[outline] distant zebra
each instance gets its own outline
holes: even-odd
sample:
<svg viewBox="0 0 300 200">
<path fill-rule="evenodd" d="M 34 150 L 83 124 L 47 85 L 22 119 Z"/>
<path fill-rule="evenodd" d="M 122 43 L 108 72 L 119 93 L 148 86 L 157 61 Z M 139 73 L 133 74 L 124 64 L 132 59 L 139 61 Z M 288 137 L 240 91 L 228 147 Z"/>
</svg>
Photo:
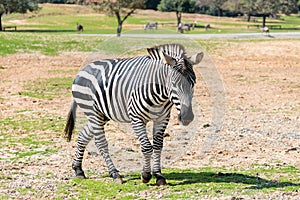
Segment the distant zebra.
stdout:
<svg viewBox="0 0 300 200">
<path fill-rule="evenodd" d="M 83 26 L 82 25 L 77 23 L 77 30 L 78 32 L 83 31 Z"/>
<path fill-rule="evenodd" d="M 82 167 L 82 160 L 86 146 L 93 136 L 95 137 L 95 143 L 97 147 L 107 164 L 110 176 L 117 182 L 123 182 L 109 155 L 107 142 L 104 131 L 104 125 L 110 120 L 121 122 L 131 123 L 134 131 L 141 144 L 141 148 L 144 158 L 144 165 L 141 177 L 144 183 L 149 182 L 152 177 L 150 160 L 153 154 L 153 174 L 156 178 L 156 185 L 162 185 L 166 184 L 166 180 L 161 173 L 161 155 L 163 144 L 163 135 L 169 121 L 171 108 L 174 103 L 178 112 L 178 119 L 182 124 L 186 126 L 193 120 L 192 103 L 193 90 L 196 79 L 193 69 L 193 65 L 199 63 L 203 57 L 203 53 L 198 53 L 188 58 L 182 45 L 176 44 L 166 44 L 147 49 L 149 54 L 148 56 L 141 56 L 124 59 L 112 59 L 93 62 L 80 71 L 76 77 L 72 86 L 73 100 L 65 130 L 66 136 L 70 142 L 75 124 L 75 116 L 77 104 L 82 109 L 88 120 L 88 122 L 79 134 L 75 157 L 72 167 L 75 171 L 76 177 L 86 178 Z M 153 120 L 153 144 L 149 141 L 146 131 L 146 122 Z"/>
<path fill-rule="evenodd" d="M 144 30 L 150 29 L 151 31 L 153 28 L 157 29 L 158 25 L 158 23 L 156 22 L 152 22 L 154 23 L 148 23 L 144 25 Z"/>
<path fill-rule="evenodd" d="M 191 31 L 189 30 L 194 29 L 195 25 L 195 23 L 179 23 L 177 28 L 177 32 L 183 33 L 185 31 Z"/>
<path fill-rule="evenodd" d="M 266 35 L 269 36 L 270 34 L 269 28 L 267 27 L 261 27 L 262 32 Z"/>
</svg>

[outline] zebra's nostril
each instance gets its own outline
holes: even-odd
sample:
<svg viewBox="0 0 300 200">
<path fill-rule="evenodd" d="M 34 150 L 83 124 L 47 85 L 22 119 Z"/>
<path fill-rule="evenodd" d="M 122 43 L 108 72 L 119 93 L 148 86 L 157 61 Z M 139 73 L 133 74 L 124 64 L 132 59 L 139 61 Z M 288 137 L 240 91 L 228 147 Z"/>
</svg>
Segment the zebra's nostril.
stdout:
<svg viewBox="0 0 300 200">
<path fill-rule="evenodd" d="M 180 113 L 178 116 L 178 120 L 183 126 L 187 126 L 188 125 L 193 121 L 194 117 L 193 113 L 191 113 L 191 115 L 187 117 L 188 116 L 183 117 Z"/>
<path fill-rule="evenodd" d="M 194 117 L 193 110 L 192 112 L 192 108 L 190 105 L 189 107 L 184 105 L 182 105 L 181 112 L 180 111 L 180 116 L 182 121 L 184 120 L 189 121 L 193 121 Z"/>
</svg>

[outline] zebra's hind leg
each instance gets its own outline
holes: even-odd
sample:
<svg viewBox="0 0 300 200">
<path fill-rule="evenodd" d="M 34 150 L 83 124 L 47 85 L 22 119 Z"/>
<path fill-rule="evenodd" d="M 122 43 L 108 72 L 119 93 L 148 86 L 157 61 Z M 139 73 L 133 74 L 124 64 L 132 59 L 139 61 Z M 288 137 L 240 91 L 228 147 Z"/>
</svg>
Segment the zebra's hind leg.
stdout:
<svg viewBox="0 0 300 200">
<path fill-rule="evenodd" d="M 75 174 L 77 178 L 86 178 L 86 177 L 83 170 L 82 169 L 82 161 L 85 149 L 92 137 L 91 129 L 89 126 L 89 124 L 87 124 L 81 131 L 79 134 L 78 138 L 77 147 L 75 154 L 75 156 L 74 161 L 72 165 L 72 169 L 75 170 Z"/>
<path fill-rule="evenodd" d="M 144 164 L 143 171 L 141 175 L 142 182 L 144 183 L 148 183 L 151 179 L 152 178 L 151 171 L 151 157 L 153 152 L 153 148 L 147 136 L 145 123 L 141 121 L 132 121 L 132 126 L 135 132 L 135 133 L 139 140 L 141 145 L 141 150 L 144 156 Z"/>
<path fill-rule="evenodd" d="M 163 146 L 163 135 L 167 126 L 169 119 L 168 115 L 166 118 L 160 121 L 158 121 L 154 122 L 153 127 L 153 174 L 156 178 L 156 184 L 159 186 L 167 184 L 165 177 L 162 175 L 161 170 L 161 154 Z"/>
<path fill-rule="evenodd" d="M 99 124 L 94 124 L 93 129 L 95 137 L 95 142 L 96 146 L 103 157 L 107 165 L 109 172 L 109 174 L 113 179 L 116 183 L 123 183 L 123 180 L 119 172 L 114 165 L 109 154 L 108 145 L 107 139 L 106 139 L 104 130 L 104 126 L 105 122 Z"/>
</svg>

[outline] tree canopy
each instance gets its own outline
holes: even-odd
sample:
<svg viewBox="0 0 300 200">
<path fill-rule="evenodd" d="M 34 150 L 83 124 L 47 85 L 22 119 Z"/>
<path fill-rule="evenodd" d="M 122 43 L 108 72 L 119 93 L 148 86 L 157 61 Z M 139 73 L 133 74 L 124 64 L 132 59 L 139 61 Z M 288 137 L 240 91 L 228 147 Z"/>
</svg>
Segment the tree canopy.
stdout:
<svg viewBox="0 0 300 200">
<path fill-rule="evenodd" d="M 235 4 L 239 4 L 238 8 L 239 8 L 242 13 L 248 14 L 249 18 L 252 15 L 258 16 L 262 16 L 263 17 L 263 21 L 262 26 L 265 27 L 266 25 L 266 17 L 270 16 L 274 16 L 281 13 L 282 14 L 291 14 L 291 13 L 296 11 L 297 9 L 297 0 L 230 0 L 232 3 L 235 2 Z"/>
<path fill-rule="evenodd" d="M 2 31 L 2 18 L 3 14 L 18 13 L 25 13 L 28 11 L 33 12 L 31 11 L 37 10 L 39 9 L 38 4 L 38 0 L 0 0 L 0 31 Z"/>
<path fill-rule="evenodd" d="M 223 16 L 224 4 L 229 0 L 202 0 L 201 2 L 206 4 L 211 10 L 214 10 L 217 16 Z"/>
<path fill-rule="evenodd" d="M 150 9 L 157 10 L 157 7 L 160 2 L 160 0 L 146 0 L 146 9 Z"/>
</svg>

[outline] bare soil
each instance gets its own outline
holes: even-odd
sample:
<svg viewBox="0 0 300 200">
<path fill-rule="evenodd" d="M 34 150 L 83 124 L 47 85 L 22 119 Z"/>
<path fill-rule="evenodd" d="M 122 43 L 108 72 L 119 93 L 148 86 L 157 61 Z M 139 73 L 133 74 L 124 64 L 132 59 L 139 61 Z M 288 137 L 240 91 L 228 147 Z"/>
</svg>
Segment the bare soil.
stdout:
<svg viewBox="0 0 300 200">
<path fill-rule="evenodd" d="M 226 113 L 222 130 L 208 143 L 210 137 L 211 115 L 211 95 L 199 73 L 195 97 L 197 104 L 196 122 L 190 126 L 197 127 L 199 132 L 189 135 L 190 128 L 178 125 L 175 112 L 172 118 L 167 132 L 171 135 L 166 139 L 163 167 L 186 168 L 208 166 L 249 167 L 254 164 L 279 165 L 291 165 L 300 168 L 300 57 L 300 40 L 275 40 L 274 41 L 236 42 L 230 42 L 224 41 L 224 45 L 210 55 L 223 81 L 226 95 Z M 47 115 L 54 115 L 66 117 L 72 99 L 63 95 L 55 99 L 36 99 L 16 94 L 23 91 L 24 84 L 39 78 L 62 77 L 75 77 L 76 73 L 81 67 L 89 53 L 66 53 L 53 57 L 36 54 L 22 54 L 10 55 L 0 58 L 0 88 L 0 117 L 3 118 L 18 115 L 18 110 L 30 110 L 39 111 Z M 45 191 L 45 198 L 53 198 L 57 194 L 51 192 L 57 189 L 55 182 L 64 181 L 73 176 L 71 165 L 76 144 L 74 139 L 69 143 L 60 135 L 45 131 L 40 133 L 53 137 L 53 144 L 43 147 L 42 151 L 48 148 L 60 150 L 58 152 L 46 156 L 37 154 L 14 162 L 10 162 L 8 152 L 14 153 L 15 149 L 0 149 L 0 170 L 2 175 L 11 176 L 11 179 L 0 179 L 1 184 L 5 184 L 5 188 L 0 188 L 0 192 L 18 198 L 29 199 L 31 194 L 23 195 L 15 188 L 31 188 Z M 111 122 L 107 129 L 108 138 L 114 149 L 113 154 L 116 164 L 122 172 L 138 170 L 142 168 L 141 158 L 138 142 L 134 139 L 134 135 L 127 131 L 128 127 Z M 105 164 L 95 150 L 91 146 L 83 164 L 85 169 L 94 177 L 100 174 L 107 173 Z M 181 155 L 175 154 L 170 150 L 176 150 L 177 146 L 171 146 L 182 143 L 172 143 L 172 138 L 181 133 L 188 136 L 192 136 L 193 140 L 189 139 L 185 147 L 179 149 Z M 7 134 L 14 134 L 24 138 L 21 133 L 12 132 Z M 70 70 L 70 73 L 62 73 L 61 70 Z M 300 193 L 295 193 L 293 197 L 300 197 Z M 129 137 L 132 145 L 128 147 Z M 51 179 L 49 172 L 53 172 Z M 28 111 L 26 115 L 32 115 Z M 29 147 L 17 147 L 25 149 Z"/>
</svg>

